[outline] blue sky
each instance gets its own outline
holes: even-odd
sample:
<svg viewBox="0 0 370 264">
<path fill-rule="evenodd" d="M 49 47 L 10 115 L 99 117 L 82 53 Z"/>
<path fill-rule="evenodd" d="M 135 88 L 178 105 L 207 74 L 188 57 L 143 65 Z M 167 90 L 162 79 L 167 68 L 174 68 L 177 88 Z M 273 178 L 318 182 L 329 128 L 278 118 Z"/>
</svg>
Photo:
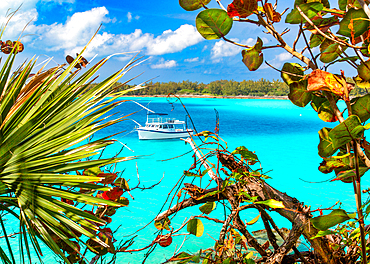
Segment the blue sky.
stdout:
<svg viewBox="0 0 370 264">
<path fill-rule="evenodd" d="M 65 63 L 65 55 L 74 55 L 82 49 L 102 23 L 102 27 L 86 52 L 85 57 L 89 60 L 95 56 L 95 61 L 112 54 L 119 53 L 140 51 L 147 59 L 143 64 L 133 70 L 129 77 L 143 73 L 135 82 L 139 83 L 157 77 L 155 81 L 163 82 L 188 80 L 207 83 L 211 81 L 223 79 L 231 79 L 239 81 L 251 79 L 256 80 L 263 78 L 271 80 L 280 78 L 280 74 L 264 64 L 258 71 L 250 72 L 241 61 L 241 49 L 222 40 L 207 41 L 200 36 L 195 27 L 195 17 L 199 11 L 187 12 L 181 8 L 177 0 L 138 1 L 126 0 L 115 1 L 109 0 L 3 0 L 0 9 L 4 21 L 6 12 L 9 8 L 13 10 L 23 4 L 17 14 L 13 17 L 6 30 L 2 40 L 16 39 L 27 24 L 22 40 L 25 45 L 25 50 L 21 55 L 21 59 L 29 58 L 35 55 L 39 57 L 40 62 L 49 57 L 54 57 L 49 66 Z M 276 44 L 269 35 L 263 34 L 261 28 L 243 23 L 235 23 L 228 37 L 244 44 L 254 45 L 257 35 L 262 36 L 265 44 L 271 45 Z M 270 49 L 264 53 L 264 59 L 276 67 L 281 67 L 284 62 L 291 61 L 291 56 L 282 49 Z M 130 55 L 115 55 L 101 71 L 101 76 L 105 77 L 122 67 L 128 62 Z M 285 0 L 280 2 L 283 10 L 291 1 Z M 276 27 L 282 31 L 286 26 L 282 23 Z M 294 30 L 287 35 L 288 39 L 294 37 Z M 225 6 L 233 1 L 222 1 Z M 208 7 L 217 7 L 215 3 Z"/>
</svg>

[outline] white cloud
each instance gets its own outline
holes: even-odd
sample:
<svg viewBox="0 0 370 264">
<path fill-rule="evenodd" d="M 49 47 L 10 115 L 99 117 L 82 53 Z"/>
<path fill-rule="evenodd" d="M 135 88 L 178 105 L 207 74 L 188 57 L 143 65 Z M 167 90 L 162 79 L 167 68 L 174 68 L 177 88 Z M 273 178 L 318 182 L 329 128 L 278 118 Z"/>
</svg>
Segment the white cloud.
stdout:
<svg viewBox="0 0 370 264">
<path fill-rule="evenodd" d="M 136 29 L 132 34 L 113 34 L 107 33 L 97 34 L 93 41 L 89 46 L 85 55 L 88 57 L 96 54 L 103 55 L 108 55 L 117 52 L 142 51 L 147 55 L 160 55 L 177 52 L 196 44 L 203 40 L 203 39 L 196 30 L 194 26 L 185 24 L 181 26 L 176 31 L 168 30 L 164 31 L 161 35 L 156 37 L 152 34 L 148 33 L 143 33 L 141 29 Z M 80 46 L 73 49 L 73 52 L 81 50 L 83 46 Z"/>
<path fill-rule="evenodd" d="M 29 35 L 21 41 L 28 42 L 29 47 L 39 48 L 48 51 L 62 51 L 66 54 L 73 54 L 81 51 L 91 38 L 102 23 L 114 23 L 114 19 L 109 18 L 109 13 L 106 7 L 98 7 L 82 12 L 75 13 L 64 22 L 57 22 L 49 25 L 45 24 L 37 25 L 34 23 L 38 17 L 36 6 L 37 2 L 71 3 L 76 0 L 3 0 L 0 10 L 5 14 L 9 7 L 16 8 L 24 1 L 22 8 L 11 20 L 3 37 L 5 39 L 14 39 L 18 37 L 26 25 L 29 23 L 23 35 Z M 181 51 L 188 47 L 203 41 L 203 39 L 194 26 L 185 24 L 174 30 L 166 30 L 161 34 L 156 36 L 150 33 L 143 33 L 141 29 L 137 29 L 133 32 L 129 34 L 113 34 L 105 32 L 98 33 L 93 40 L 84 54 L 87 58 L 95 55 L 104 56 L 114 53 L 118 53 L 134 51 L 142 51 L 147 55 L 160 55 L 177 52 Z M 138 19 L 141 17 L 130 12 L 127 15 L 128 22 L 134 19 Z M 0 22 L 6 21 L 5 18 L 0 18 Z"/>
<path fill-rule="evenodd" d="M 186 62 L 195 62 L 199 61 L 199 57 L 194 57 L 196 58 L 191 58 L 183 60 Z"/>
<path fill-rule="evenodd" d="M 278 55 L 276 55 L 276 59 L 280 61 L 286 61 L 292 59 L 292 55 L 286 52 L 282 53 Z"/>
<path fill-rule="evenodd" d="M 99 27 L 102 22 L 107 22 L 110 20 L 105 16 L 108 14 L 108 10 L 104 7 L 99 7 L 83 12 L 79 12 L 75 13 L 67 20 L 65 24 L 59 24 L 55 23 L 51 25 L 44 25 L 38 26 L 37 32 L 40 35 L 39 40 L 43 42 L 43 44 L 47 46 L 48 50 L 56 51 L 64 49 L 65 50 L 71 49 L 79 45 L 85 45 L 94 34 Z M 108 39 L 104 34 L 102 35 L 98 35 L 95 37 L 101 40 L 103 38 Z"/>
<path fill-rule="evenodd" d="M 136 15 L 134 18 L 131 12 L 128 12 L 127 15 L 127 20 L 129 24 L 132 20 L 133 19 L 137 20 L 141 17 L 137 15 Z"/>
<path fill-rule="evenodd" d="M 242 47 L 221 40 L 217 42 L 216 42 L 211 51 L 211 56 L 212 60 L 218 61 L 223 57 L 227 57 L 234 56 L 242 51 Z M 238 39 L 231 39 L 231 40 L 248 46 L 252 45 L 256 41 L 252 38 L 248 38 L 247 40 L 240 41 L 240 43 Z"/>
<path fill-rule="evenodd" d="M 132 13 L 130 12 L 127 13 L 127 17 L 129 24 L 132 20 Z"/>
<path fill-rule="evenodd" d="M 177 62 L 174 60 L 168 60 L 166 61 L 162 58 L 159 63 L 156 64 L 151 66 L 151 68 L 156 69 L 171 68 L 177 66 Z"/>
</svg>

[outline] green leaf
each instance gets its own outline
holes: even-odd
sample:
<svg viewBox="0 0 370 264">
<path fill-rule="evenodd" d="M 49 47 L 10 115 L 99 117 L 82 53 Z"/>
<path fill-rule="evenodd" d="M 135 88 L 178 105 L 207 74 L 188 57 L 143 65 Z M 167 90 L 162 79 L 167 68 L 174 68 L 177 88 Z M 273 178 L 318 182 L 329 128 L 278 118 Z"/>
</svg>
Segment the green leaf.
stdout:
<svg viewBox="0 0 370 264">
<path fill-rule="evenodd" d="M 356 9 L 352 8 L 348 10 L 343 18 L 339 23 L 340 27 L 337 33 L 344 36 L 351 38 L 352 36 L 355 38 L 360 36 L 368 30 L 369 26 L 369 19 L 366 14 L 362 8 L 358 9 Z"/>
<path fill-rule="evenodd" d="M 187 171 L 184 171 L 184 175 L 190 177 L 203 177 L 203 175 L 201 175 Z"/>
<path fill-rule="evenodd" d="M 179 3 L 181 7 L 187 11 L 193 11 L 202 8 L 202 7 L 207 5 L 211 0 L 179 0 Z"/>
<path fill-rule="evenodd" d="M 329 136 L 331 139 L 333 144 L 333 148 L 336 149 L 350 142 L 351 140 L 360 138 L 362 136 L 365 129 L 364 128 L 361 124 L 361 121 L 358 116 L 354 115 L 351 115 L 343 122 L 338 125 L 329 132 Z"/>
<path fill-rule="evenodd" d="M 258 36 L 256 44 L 251 48 L 242 50 L 242 54 L 243 60 L 242 58 L 243 63 L 247 66 L 250 71 L 254 71 L 258 69 L 262 63 L 263 61 L 263 55 L 262 50 L 263 42 Z"/>
<path fill-rule="evenodd" d="M 209 40 L 222 38 L 222 37 L 226 36 L 232 27 L 233 21 L 228 15 L 226 11 L 219 9 L 207 9 L 200 12 L 196 18 L 196 27 L 198 31 L 205 39 Z"/>
<path fill-rule="evenodd" d="M 200 237 L 202 236 L 204 231 L 204 227 L 200 219 L 195 218 L 191 220 L 190 220 L 187 225 L 187 231 L 192 234 L 198 237 Z"/>
<path fill-rule="evenodd" d="M 319 34 L 311 34 L 310 41 L 310 48 L 313 48 L 318 46 L 322 44 L 325 38 L 325 37 Z"/>
<path fill-rule="evenodd" d="M 270 200 L 260 201 L 254 202 L 254 204 L 263 204 L 271 208 L 275 208 L 273 209 L 280 208 L 285 208 L 284 204 L 283 203 L 283 202 L 272 199 L 268 199 Z"/>
<path fill-rule="evenodd" d="M 337 157 L 323 158 L 323 162 L 320 164 L 319 169 L 322 173 L 329 173 L 333 171 L 334 169 L 346 167 L 348 164 L 348 160 L 349 154 L 341 157 Z"/>
<path fill-rule="evenodd" d="M 289 85 L 290 91 L 289 95 L 288 93 L 288 98 L 290 99 L 292 103 L 300 107 L 304 107 L 311 101 L 312 97 L 312 93 L 307 91 L 307 83 L 308 85 L 306 78 L 302 80 L 297 82 L 293 82 Z"/>
<path fill-rule="evenodd" d="M 312 223 L 314 227 L 322 231 L 324 231 L 331 227 L 348 220 L 351 219 L 348 215 L 345 210 L 341 209 L 335 209 L 328 215 L 316 217 L 311 219 L 311 223 Z"/>
<path fill-rule="evenodd" d="M 338 173 L 336 178 L 330 181 L 342 180 L 340 181 L 347 183 L 351 183 L 353 182 L 353 178 L 356 178 L 356 170 L 354 169 L 350 169 L 352 170 L 342 171 Z M 359 167 L 359 175 L 360 177 L 364 175 L 368 170 L 370 168 L 366 167 Z"/>
<path fill-rule="evenodd" d="M 334 149 L 332 140 L 329 136 L 329 132 L 332 130 L 329 128 L 323 127 L 319 132 L 320 142 L 318 146 L 318 152 L 319 156 L 324 157 L 328 157 L 334 154 L 337 150 L 337 148 L 335 148 Z"/>
<path fill-rule="evenodd" d="M 338 120 L 330 104 L 329 100 L 324 97 L 319 97 L 315 95 L 313 95 L 312 98 L 311 105 L 313 109 L 317 112 L 320 119 L 326 122 L 335 122 Z"/>
<path fill-rule="evenodd" d="M 208 202 L 205 204 L 200 207 L 199 206 L 199 210 L 203 213 L 208 214 L 212 212 L 215 208 L 216 207 L 216 203 L 214 202 Z"/>
<path fill-rule="evenodd" d="M 299 81 L 303 78 L 304 74 L 304 70 L 300 64 L 296 63 L 285 63 L 283 66 L 281 74 L 281 76 L 285 83 L 289 85 L 294 82 L 298 82 Z"/>
<path fill-rule="evenodd" d="M 5 194 L 7 190 L 6 185 L 4 183 L 0 181 L 0 195 Z"/>
<path fill-rule="evenodd" d="M 365 63 L 361 62 L 357 69 L 359 77 L 363 80 L 366 81 L 370 81 L 370 61 L 366 61 Z"/>
<path fill-rule="evenodd" d="M 103 173 L 100 169 L 99 167 L 91 167 L 93 168 L 89 168 L 85 170 L 84 170 L 83 174 L 87 176 L 95 176 L 95 178 L 98 174 Z"/>
<path fill-rule="evenodd" d="M 241 147 L 237 147 L 232 153 L 233 154 L 239 154 L 246 160 L 252 161 L 253 162 L 258 161 L 258 158 L 256 154 L 250 151 L 245 147 L 243 146 L 239 146 Z"/>
<path fill-rule="evenodd" d="M 299 6 L 303 13 L 306 14 L 309 19 L 311 19 L 317 16 L 318 12 L 322 11 L 324 7 L 322 3 L 315 2 L 313 3 L 301 4 Z M 294 8 L 287 16 L 285 21 L 286 23 L 295 24 L 299 24 L 302 22 L 306 22 L 306 21 L 300 14 L 298 10 L 299 9 Z"/>
<path fill-rule="evenodd" d="M 366 94 L 366 95 L 359 97 L 357 97 L 351 100 L 352 110 L 352 114 L 357 116 L 360 118 L 361 122 L 365 122 L 366 121 L 370 118 L 370 94 Z"/>
<path fill-rule="evenodd" d="M 346 46 L 343 46 L 337 43 L 334 43 L 330 45 L 323 51 L 322 52 L 320 56 L 320 61 L 322 61 L 324 63 L 329 63 L 333 61 L 339 57 L 347 48 Z"/>
<path fill-rule="evenodd" d="M 327 235 L 334 234 L 336 233 L 330 230 L 320 231 L 322 230 L 320 230 L 315 236 L 310 238 L 311 239 L 319 238 Z"/>
<path fill-rule="evenodd" d="M 357 76 L 352 78 L 355 82 L 356 84 L 359 88 L 363 88 L 365 89 L 370 87 L 370 82 L 368 81 L 363 80 L 360 76 Z"/>
<path fill-rule="evenodd" d="M 160 230 L 167 229 L 165 230 L 170 230 L 169 223 L 170 225 L 170 219 L 167 217 L 161 220 L 157 221 L 156 220 L 154 224 L 157 229 Z"/>
</svg>

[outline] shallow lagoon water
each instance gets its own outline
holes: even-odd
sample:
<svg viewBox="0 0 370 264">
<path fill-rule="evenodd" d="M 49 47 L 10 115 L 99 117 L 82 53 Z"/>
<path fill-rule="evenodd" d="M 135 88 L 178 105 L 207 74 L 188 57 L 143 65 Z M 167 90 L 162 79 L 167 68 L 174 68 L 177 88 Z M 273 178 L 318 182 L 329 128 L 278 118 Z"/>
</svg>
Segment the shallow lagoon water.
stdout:
<svg viewBox="0 0 370 264">
<path fill-rule="evenodd" d="M 208 130 L 213 132 L 216 124 L 216 109 L 219 116 L 220 136 L 227 142 L 230 151 L 242 145 L 256 152 L 262 164 L 263 169 L 271 178 L 267 182 L 274 187 L 314 208 L 332 206 L 338 199 L 343 203 L 343 207 L 348 210 L 355 210 L 354 197 L 351 185 L 338 182 L 309 183 L 322 181 L 333 177 L 317 171 L 321 160 L 317 153 L 317 146 L 319 142 L 318 131 L 325 126 L 334 126 L 320 120 L 310 106 L 299 108 L 287 100 L 185 98 L 182 99 L 198 131 Z M 127 131 L 114 137 L 120 142 L 108 148 L 104 155 L 108 156 L 118 152 L 123 143 L 135 152 L 125 148 L 120 156 L 142 155 L 139 159 L 122 163 L 116 167 L 118 171 L 124 171 L 122 176 L 129 180 L 130 188 L 137 184 L 137 166 L 140 178 L 141 186 L 151 186 L 164 177 L 161 183 L 152 189 L 143 191 L 139 190 L 131 192 L 135 200 L 130 199 L 130 206 L 120 210 L 113 218 L 111 229 L 119 228 L 115 236 L 116 240 L 126 240 L 130 234 L 146 225 L 158 214 L 169 193 L 184 171 L 190 167 L 193 161 L 192 153 L 172 160 L 192 149 L 181 140 L 139 140 L 134 128 L 135 122 L 128 120 L 97 133 L 96 137 L 102 137 L 122 131 Z M 221 225 L 204 221 L 205 231 L 202 237 L 198 238 L 192 236 L 188 237 L 181 251 L 195 252 L 213 246 Z M 164 98 L 136 98 L 122 98 L 122 100 L 134 100 L 144 105 L 149 103 L 149 108 L 157 112 L 164 112 L 183 120 L 186 114 L 184 108 L 177 102 L 172 105 Z M 183 242 L 183 236 L 175 237 L 171 246 L 164 248 L 157 247 L 144 263 L 160 263 L 171 257 L 176 248 Z M 133 102 L 128 101 L 117 107 L 122 115 L 138 111 L 129 117 L 144 125 L 147 113 Z M 132 249 L 147 246 L 155 237 L 156 229 L 152 223 L 138 233 Z M 146 251 L 130 254 L 121 252 L 117 257 L 117 263 L 142 263 Z M 180 226 L 186 216 L 199 214 L 198 205 L 178 214 L 172 223 L 175 228 Z M 224 208 L 219 206 L 209 217 L 222 217 Z M 242 214 L 248 222 L 258 214 L 252 210 Z M 276 221 L 280 227 L 291 228 L 289 223 L 280 218 Z M 250 227 L 250 231 L 263 229 L 263 224 L 258 222 Z M 47 264 L 55 257 L 47 253 L 44 259 Z M 11 243 L 16 243 L 15 238 Z M 200 182 L 196 179 L 195 184 Z"/>
</svg>

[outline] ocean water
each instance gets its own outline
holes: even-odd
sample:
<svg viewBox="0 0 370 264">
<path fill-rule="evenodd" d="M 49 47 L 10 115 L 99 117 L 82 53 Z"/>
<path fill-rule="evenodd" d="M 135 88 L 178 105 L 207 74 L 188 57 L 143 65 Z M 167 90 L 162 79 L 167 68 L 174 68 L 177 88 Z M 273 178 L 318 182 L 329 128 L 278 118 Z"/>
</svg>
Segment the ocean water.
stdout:
<svg viewBox="0 0 370 264">
<path fill-rule="evenodd" d="M 344 209 L 355 211 L 355 204 L 352 185 L 339 182 L 328 182 L 332 175 L 323 174 L 317 170 L 321 160 L 317 153 L 317 146 L 319 142 L 318 131 L 325 126 L 334 126 L 320 120 L 310 106 L 299 108 L 287 100 L 184 98 L 182 101 L 190 115 L 198 132 L 206 130 L 215 131 L 217 112 L 219 119 L 219 134 L 227 143 L 230 151 L 239 146 L 244 146 L 258 155 L 264 172 L 272 178 L 266 181 L 278 190 L 285 192 L 315 209 L 329 207 L 340 200 Z M 180 140 L 139 140 L 134 128 L 136 124 L 130 118 L 144 125 L 146 118 L 146 111 L 132 101 L 134 100 L 157 112 L 164 112 L 181 120 L 185 118 L 186 112 L 181 104 L 171 99 L 172 104 L 165 98 L 136 98 L 122 98 L 125 102 L 118 107 L 119 115 L 134 113 L 123 122 L 99 132 L 95 137 L 103 137 L 117 132 L 126 131 L 114 137 L 118 142 L 106 150 L 104 156 L 110 156 L 119 151 L 124 144 L 128 147 L 123 149 L 120 156 L 139 156 L 138 159 L 121 163 L 117 166 L 116 171 L 123 171 L 122 177 L 129 180 L 130 187 L 137 186 L 139 177 L 141 187 L 148 187 L 161 181 L 157 186 L 146 190 L 135 189 L 131 193 L 135 200 L 125 195 L 131 201 L 128 207 L 118 210 L 110 226 L 112 230 L 117 229 L 115 240 L 124 241 L 135 235 L 134 243 L 130 249 L 137 249 L 147 246 L 155 239 L 157 230 L 151 222 L 159 213 L 169 207 L 167 200 L 169 194 L 182 175 L 184 170 L 188 170 L 194 161 L 192 153 L 180 156 L 190 151 L 191 147 Z M 193 252 L 213 246 L 222 225 L 202 220 L 206 229 L 202 237 L 188 236 L 180 251 Z M 145 263 L 161 263 L 170 258 L 183 242 L 184 236 L 173 237 L 173 243 L 165 248 L 157 247 L 147 258 Z M 118 254 L 116 263 L 142 263 L 148 250 L 139 252 Z M 174 228 L 178 228 L 187 216 L 201 214 L 197 206 L 178 213 L 172 221 Z M 254 210 L 247 210 L 242 215 L 245 221 L 249 221 L 259 214 Z M 209 215 L 223 219 L 223 207 L 218 203 L 216 210 Z M 274 215 L 279 227 L 291 228 L 289 222 Z M 250 227 L 250 231 L 264 229 L 263 225 L 260 221 Z M 44 259 L 47 264 L 54 258 L 51 254 L 46 253 Z M 206 175 L 201 186 L 205 186 L 208 180 Z M 192 178 L 188 177 L 185 182 L 191 182 Z M 193 182 L 199 185 L 199 178 Z M 182 234 L 186 234 L 186 228 L 183 228 Z M 363 182 L 366 186 L 366 177 Z"/>
</svg>

